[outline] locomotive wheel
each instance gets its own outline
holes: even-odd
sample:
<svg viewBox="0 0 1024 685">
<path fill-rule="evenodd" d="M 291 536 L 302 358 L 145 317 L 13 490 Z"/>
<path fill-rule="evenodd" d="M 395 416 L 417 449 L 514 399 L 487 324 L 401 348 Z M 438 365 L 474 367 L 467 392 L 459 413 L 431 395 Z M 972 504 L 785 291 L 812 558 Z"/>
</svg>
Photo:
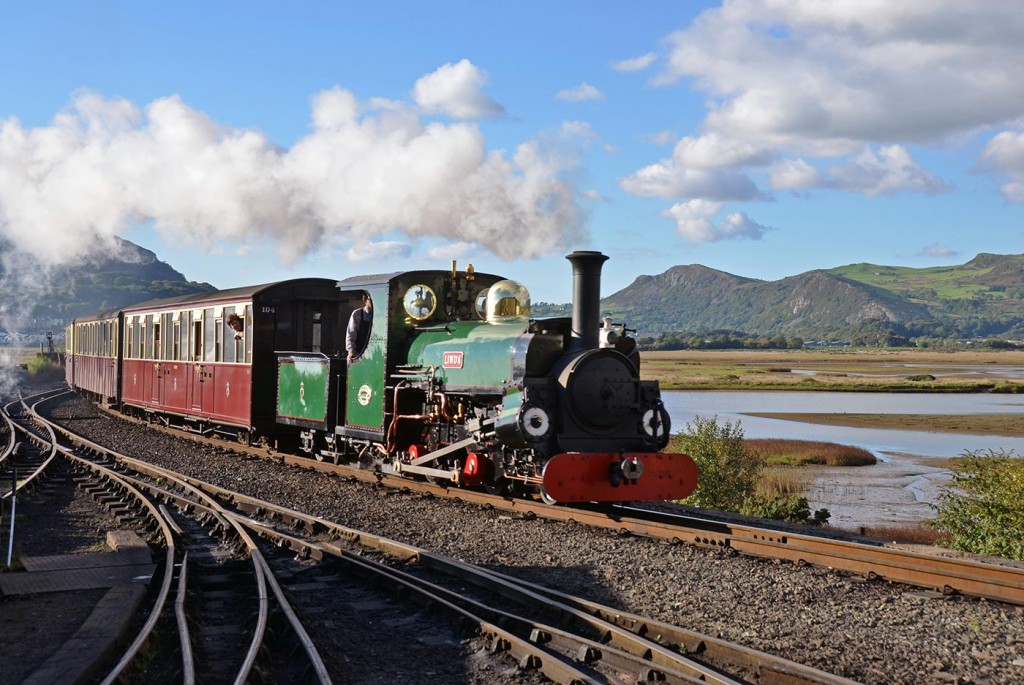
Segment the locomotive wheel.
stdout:
<svg viewBox="0 0 1024 685">
<path fill-rule="evenodd" d="M 483 484 L 485 491 L 489 494 L 497 496 L 503 496 L 510 493 L 511 487 L 511 481 L 510 481 L 502 476 L 495 480 L 487 481 Z"/>
<path fill-rule="evenodd" d="M 540 498 L 543 503 L 550 505 L 554 505 L 558 504 L 558 500 L 551 497 L 547 492 L 543 485 L 539 485 L 538 488 L 538 493 Z"/>
</svg>

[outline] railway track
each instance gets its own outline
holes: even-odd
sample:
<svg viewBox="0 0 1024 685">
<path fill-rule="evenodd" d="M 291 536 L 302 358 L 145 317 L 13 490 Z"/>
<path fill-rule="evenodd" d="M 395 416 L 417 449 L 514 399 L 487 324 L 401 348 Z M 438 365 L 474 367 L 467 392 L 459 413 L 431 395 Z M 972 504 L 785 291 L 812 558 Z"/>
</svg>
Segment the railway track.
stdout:
<svg viewBox="0 0 1024 685">
<path fill-rule="evenodd" d="M 914 586 L 946 594 L 957 593 L 1024 606 L 1024 568 L 887 547 L 881 543 L 857 542 L 759 525 L 623 506 L 571 507 L 448 487 L 375 473 L 371 471 L 233 444 L 232 449 L 274 459 L 290 465 L 363 481 L 469 502 L 503 511 L 520 513 L 558 521 L 569 521 L 673 542 L 734 551 L 753 556 L 813 565 Z M 196 438 L 223 447 L 224 441 Z M 175 434 L 173 430 L 153 425 L 155 429 Z"/>
<path fill-rule="evenodd" d="M 4 407 L 13 429 L 25 434 L 27 441 L 47 448 L 51 456 L 33 475 L 33 479 L 59 458 L 83 475 L 79 484 L 123 520 L 128 519 L 163 548 L 163 566 L 153 601 L 146 608 L 147 617 L 124 653 L 102 678 L 103 683 L 164 676 L 183 682 L 249 682 L 259 673 L 259 680 L 330 683 L 322 661 L 247 529 L 228 519 L 216 501 L 171 474 L 161 474 L 158 480 L 131 469 L 102 450 L 63 447 L 51 427 L 22 401 L 20 410 Z M 80 655 L 55 656 L 34 676 L 42 682 L 67 662 L 71 668 L 93 675 L 104 655 L 96 655 L 86 664 Z M 156 633 L 158 623 L 167 623 L 176 639 L 160 640 Z M 273 617 L 285 617 L 272 635 L 267 628 Z"/>
<path fill-rule="evenodd" d="M 358 576 L 372 579 L 372 583 L 422 607 L 443 612 L 485 638 L 489 651 L 512 654 L 520 668 L 535 669 L 556 683 L 614 683 L 647 680 L 730 683 L 743 682 L 848 683 L 852 681 L 729 642 L 609 608 L 394 541 L 349 528 L 180 475 L 112 451 L 58 428 L 82 450 L 120 472 L 132 472 L 131 484 L 184 508 L 194 508 L 217 520 L 220 528 L 232 527 L 257 533 L 277 548 L 330 565 L 329 569 L 343 568 L 346 577 Z M 332 569 L 320 574 L 330 578 Z M 249 550 L 262 558 L 253 545 Z"/>
</svg>

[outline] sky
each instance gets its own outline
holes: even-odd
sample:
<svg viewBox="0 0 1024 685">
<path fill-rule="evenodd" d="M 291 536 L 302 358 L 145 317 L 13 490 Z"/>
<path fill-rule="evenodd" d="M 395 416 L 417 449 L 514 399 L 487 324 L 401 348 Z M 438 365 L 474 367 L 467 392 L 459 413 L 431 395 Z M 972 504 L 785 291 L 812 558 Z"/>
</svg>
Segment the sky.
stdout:
<svg viewBox="0 0 1024 685">
<path fill-rule="evenodd" d="M 150 249 L 189 278 L 223 288 L 308 276 L 334 278 L 418 268 L 450 268 L 452 260 L 523 281 L 536 301 L 569 302 L 572 271 L 563 256 L 580 248 L 607 253 L 602 292 L 608 296 L 643 275 L 694 262 L 742 276 L 769 280 L 860 261 L 921 267 L 964 263 L 979 253 L 1024 253 L 1024 15 L 1013 0 L 894 2 L 887 0 L 785 0 L 485 3 L 475 2 L 41 2 L 0 6 L 0 239 L 6 246 L 8 273 L 23 265 L 38 274 L 55 265 L 110 253 L 117 235 Z"/>
</svg>

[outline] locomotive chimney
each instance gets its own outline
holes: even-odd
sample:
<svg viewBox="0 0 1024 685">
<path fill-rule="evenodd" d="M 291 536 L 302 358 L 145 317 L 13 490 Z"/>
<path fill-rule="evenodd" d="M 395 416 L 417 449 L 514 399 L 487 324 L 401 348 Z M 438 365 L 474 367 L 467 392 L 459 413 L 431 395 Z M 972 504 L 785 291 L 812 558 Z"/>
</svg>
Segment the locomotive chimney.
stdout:
<svg viewBox="0 0 1024 685">
<path fill-rule="evenodd" d="M 565 257 L 573 264 L 573 303 L 571 339 L 569 347 L 570 351 L 583 351 L 597 348 L 599 343 L 600 297 L 600 282 L 602 265 L 609 257 L 597 251 L 577 251 Z"/>
</svg>

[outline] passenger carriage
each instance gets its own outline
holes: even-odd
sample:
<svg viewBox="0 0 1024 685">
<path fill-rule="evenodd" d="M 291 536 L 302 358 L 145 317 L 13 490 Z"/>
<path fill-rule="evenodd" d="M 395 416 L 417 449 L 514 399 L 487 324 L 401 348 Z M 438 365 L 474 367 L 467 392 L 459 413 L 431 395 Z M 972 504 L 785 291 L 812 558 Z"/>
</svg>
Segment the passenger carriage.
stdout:
<svg viewBox="0 0 1024 685">
<path fill-rule="evenodd" d="M 65 333 L 66 381 L 70 387 L 76 387 L 108 403 L 117 404 L 119 400 L 121 357 L 120 349 L 121 311 L 114 309 L 87 316 L 77 317 L 67 327 Z"/>
<path fill-rule="evenodd" d="M 333 279 L 306 278 L 151 301 L 123 309 L 123 373 L 121 404 L 126 409 L 203 434 L 215 431 L 236 435 L 242 441 L 265 440 L 275 433 L 275 350 L 290 350 L 331 355 L 339 355 L 338 342 L 345 325 L 339 309 L 340 295 Z M 236 331 L 227 324 L 233 314 L 242 321 L 241 331 Z"/>
</svg>

